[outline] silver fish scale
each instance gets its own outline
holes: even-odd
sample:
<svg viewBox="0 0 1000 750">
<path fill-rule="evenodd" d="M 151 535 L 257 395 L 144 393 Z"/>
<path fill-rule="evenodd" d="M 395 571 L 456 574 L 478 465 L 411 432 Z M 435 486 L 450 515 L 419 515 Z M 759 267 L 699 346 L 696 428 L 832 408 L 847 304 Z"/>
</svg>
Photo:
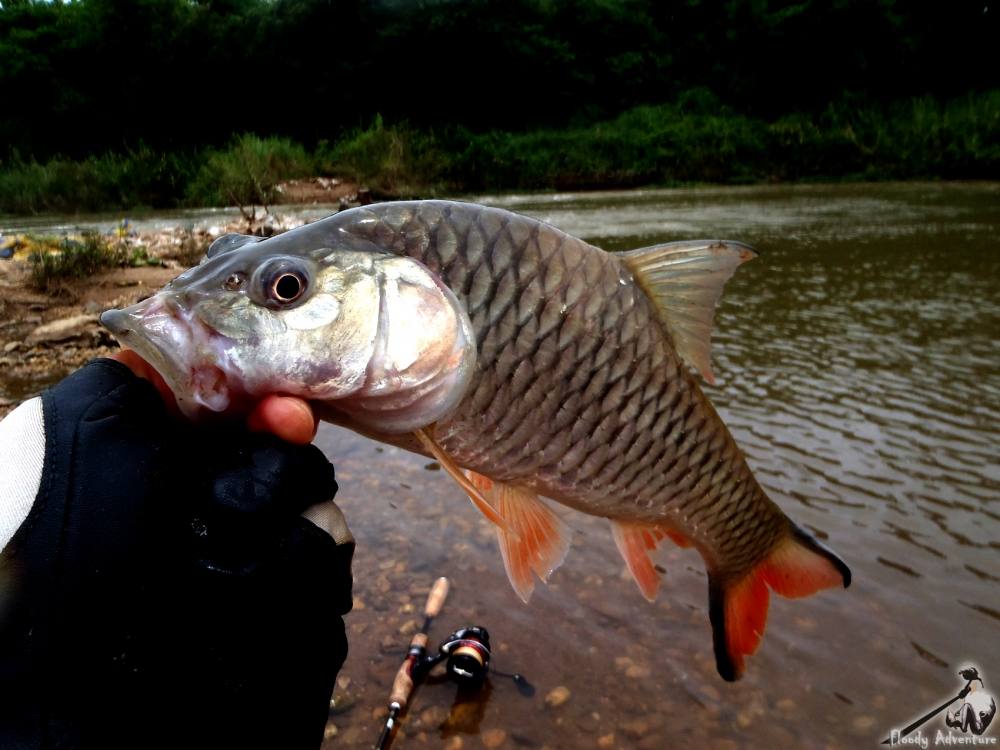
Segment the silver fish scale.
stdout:
<svg viewBox="0 0 1000 750">
<path fill-rule="evenodd" d="M 457 462 L 497 480 L 521 483 L 581 511 L 620 520 L 665 521 L 691 538 L 721 573 L 742 573 L 765 556 L 789 522 L 756 483 L 737 444 L 675 352 L 651 302 L 619 259 L 537 220 L 466 203 L 426 202 L 373 205 L 343 229 L 393 251 L 414 257 L 438 274 L 466 307 L 476 335 L 479 361 L 468 394 L 451 418 L 436 426 L 436 438 Z"/>
</svg>

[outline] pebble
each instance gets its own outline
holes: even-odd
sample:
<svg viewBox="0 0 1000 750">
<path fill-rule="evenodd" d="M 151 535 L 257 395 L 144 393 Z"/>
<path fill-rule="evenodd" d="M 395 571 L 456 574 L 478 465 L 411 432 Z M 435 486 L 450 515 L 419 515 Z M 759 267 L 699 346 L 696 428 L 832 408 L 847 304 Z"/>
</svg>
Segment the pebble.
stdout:
<svg viewBox="0 0 1000 750">
<path fill-rule="evenodd" d="M 625 734 L 633 739 L 638 739 L 644 736 L 649 730 L 649 726 L 647 722 L 639 717 L 625 722 L 620 725 L 621 729 Z"/>
<path fill-rule="evenodd" d="M 852 728 L 859 733 L 864 733 L 871 729 L 875 723 L 875 718 L 868 715 L 863 715 L 855 718 L 852 722 Z"/>
<path fill-rule="evenodd" d="M 4 353 L 10 353 L 18 349 L 21 345 L 21 343 L 17 341 L 12 341 L 5 344 L 3 349 Z"/>
<path fill-rule="evenodd" d="M 444 707 L 435 705 L 422 711 L 419 718 L 421 725 L 425 728 L 435 728 L 441 725 L 447 719 L 448 713 Z"/>
<path fill-rule="evenodd" d="M 613 748 L 615 743 L 615 737 L 614 733 L 610 733 L 599 737 L 597 741 L 597 747 L 604 749 Z"/>
<path fill-rule="evenodd" d="M 402 635 L 408 635 L 412 634 L 416 632 L 418 627 L 418 623 L 414 620 L 410 619 L 405 622 L 398 628 L 398 632 Z"/>
<path fill-rule="evenodd" d="M 662 750 L 669 746 L 662 735 L 656 734 L 651 734 L 640 740 L 636 746 L 640 750 Z"/>
<path fill-rule="evenodd" d="M 490 729 L 482 732 L 481 739 L 485 748 L 496 748 L 501 746 L 506 739 L 507 733 L 501 729 Z"/>
<path fill-rule="evenodd" d="M 796 705 L 795 701 L 789 698 L 784 698 L 776 702 L 776 708 L 781 711 L 786 712 L 790 712 L 796 710 Z"/>
<path fill-rule="evenodd" d="M 334 737 L 338 734 L 338 727 L 334 724 L 328 723 L 324 730 L 324 740 L 330 739 Z"/>
<path fill-rule="evenodd" d="M 546 695 L 545 700 L 546 704 L 554 708 L 562 705 L 569 699 L 571 692 L 566 686 L 558 686 L 552 690 Z"/>
<path fill-rule="evenodd" d="M 462 737 L 458 735 L 454 735 L 444 744 L 444 750 L 462 750 L 464 745 L 464 741 Z"/>
<path fill-rule="evenodd" d="M 626 677 L 633 679 L 642 679 L 650 676 L 651 672 L 650 667 L 644 664 L 636 664 L 634 663 L 625 670 Z"/>
</svg>

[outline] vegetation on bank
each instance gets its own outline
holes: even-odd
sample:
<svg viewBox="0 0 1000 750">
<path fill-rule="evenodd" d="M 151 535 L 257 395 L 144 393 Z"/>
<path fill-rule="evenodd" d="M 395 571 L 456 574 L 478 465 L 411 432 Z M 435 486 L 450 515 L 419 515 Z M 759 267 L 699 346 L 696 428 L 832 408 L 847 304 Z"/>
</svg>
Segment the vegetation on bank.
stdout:
<svg viewBox="0 0 1000 750">
<path fill-rule="evenodd" d="M 275 202 L 275 187 L 279 181 L 315 175 L 334 175 L 359 181 L 381 196 L 427 196 L 489 190 L 578 189 L 707 182 L 728 183 L 823 179 L 1000 179 L 1000 90 L 961 97 L 944 103 L 928 97 L 914 98 L 886 106 L 858 105 L 845 100 L 815 115 L 793 114 L 767 121 L 733 112 L 704 89 L 683 94 L 676 103 L 632 108 L 614 119 L 574 128 L 475 132 L 458 126 L 439 130 L 385 122 L 377 116 L 372 124 L 309 150 L 288 139 L 244 134 L 223 148 L 160 153 L 147 147 L 75 160 L 55 158 L 42 162 L 15 156 L 0 164 L 0 212 L 17 213 L 185 206 L 268 204 Z"/>
<path fill-rule="evenodd" d="M 28 256 L 32 284 L 40 290 L 49 291 L 60 282 L 69 279 L 80 279 L 89 277 L 102 270 L 115 267 L 134 267 L 161 264 L 159 260 L 150 256 L 144 247 L 131 245 L 123 238 L 116 241 L 95 233 L 85 233 L 79 238 L 59 238 L 29 237 L 24 240 L 33 248 Z"/>
</svg>

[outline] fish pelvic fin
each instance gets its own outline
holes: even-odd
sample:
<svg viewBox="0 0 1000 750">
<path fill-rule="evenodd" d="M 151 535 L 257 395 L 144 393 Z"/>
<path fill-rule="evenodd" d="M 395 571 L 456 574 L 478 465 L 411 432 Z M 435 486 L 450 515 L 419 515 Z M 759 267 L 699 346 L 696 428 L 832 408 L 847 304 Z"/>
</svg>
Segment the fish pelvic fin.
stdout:
<svg viewBox="0 0 1000 750">
<path fill-rule="evenodd" d="M 689 547 L 693 544 L 688 538 L 679 532 L 664 525 L 612 520 L 612 532 L 615 543 L 640 591 L 647 600 L 654 601 L 660 582 L 661 574 L 654 565 L 649 554 L 655 550 L 661 541 L 668 538 L 681 547 Z"/>
<path fill-rule="evenodd" d="M 764 633 L 771 590 L 788 598 L 800 598 L 837 585 L 850 586 L 851 572 L 842 560 L 804 531 L 792 525 L 790 533 L 779 541 L 768 555 L 746 574 L 732 580 L 709 572 L 709 611 L 718 673 L 727 681 L 739 680 L 745 670 L 744 658 L 756 652 Z"/>
<path fill-rule="evenodd" d="M 630 251 L 619 255 L 632 273 L 640 287 L 652 300 L 678 354 L 697 369 L 708 383 L 715 384 L 710 361 L 710 342 L 715 309 L 725 284 L 739 265 L 758 256 L 756 251 L 741 242 L 715 240 L 695 240 L 670 243 Z"/>
<path fill-rule="evenodd" d="M 486 518 L 500 529 L 508 533 L 515 533 L 499 513 L 483 495 L 479 488 L 472 483 L 446 451 L 439 446 L 427 429 L 421 428 L 412 432 L 423 448 L 435 458 L 452 478 L 465 490 L 473 504 Z"/>
<path fill-rule="evenodd" d="M 514 590 L 525 603 L 529 601 L 535 585 L 535 577 L 544 582 L 563 562 L 570 546 L 571 534 L 569 527 L 533 490 L 497 481 L 471 471 L 466 471 L 468 479 L 497 509 L 501 517 L 514 533 L 497 528 L 498 543 L 508 577 Z"/>
</svg>

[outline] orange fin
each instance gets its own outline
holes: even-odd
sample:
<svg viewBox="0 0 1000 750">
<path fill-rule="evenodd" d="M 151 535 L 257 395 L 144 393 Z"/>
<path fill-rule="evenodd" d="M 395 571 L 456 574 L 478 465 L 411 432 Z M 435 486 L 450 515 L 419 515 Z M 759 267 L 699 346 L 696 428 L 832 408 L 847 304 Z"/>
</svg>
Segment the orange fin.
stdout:
<svg viewBox="0 0 1000 750">
<path fill-rule="evenodd" d="M 535 585 L 533 574 L 544 582 L 564 560 L 570 544 L 571 534 L 564 521 L 547 506 L 532 490 L 492 480 L 475 472 L 467 471 L 468 479 L 498 510 L 500 515 L 514 533 L 509 533 L 498 527 L 498 541 L 506 572 L 514 590 L 526 604 L 529 600 Z"/>
<path fill-rule="evenodd" d="M 441 465 L 454 480 L 465 490 L 473 504 L 482 512 L 484 516 L 499 528 L 507 532 L 511 531 L 510 527 L 492 505 L 485 499 L 480 491 L 466 476 L 463 471 L 451 458 L 434 440 L 424 428 L 414 430 L 414 434 L 423 446 Z"/>
<path fill-rule="evenodd" d="M 709 576 L 710 615 L 717 666 L 720 676 L 729 681 L 739 680 L 744 670 L 744 658 L 756 652 L 764 632 L 769 602 L 769 588 L 786 597 L 802 597 L 836 585 L 849 586 L 851 578 L 851 571 L 835 554 L 797 527 L 792 526 L 791 533 L 779 542 L 767 557 L 741 578 L 732 582 L 721 581 L 714 574 Z"/>
<path fill-rule="evenodd" d="M 674 544 L 682 548 L 689 548 L 693 546 L 693 541 L 683 534 L 672 529 L 664 529 L 664 533 L 669 537 Z"/>
<path fill-rule="evenodd" d="M 612 520 L 612 532 L 617 547 L 642 594 L 649 601 L 654 601 L 660 581 L 660 574 L 655 568 L 649 556 L 650 551 L 655 550 L 661 540 L 666 537 L 666 532 L 657 525 Z"/>
</svg>

